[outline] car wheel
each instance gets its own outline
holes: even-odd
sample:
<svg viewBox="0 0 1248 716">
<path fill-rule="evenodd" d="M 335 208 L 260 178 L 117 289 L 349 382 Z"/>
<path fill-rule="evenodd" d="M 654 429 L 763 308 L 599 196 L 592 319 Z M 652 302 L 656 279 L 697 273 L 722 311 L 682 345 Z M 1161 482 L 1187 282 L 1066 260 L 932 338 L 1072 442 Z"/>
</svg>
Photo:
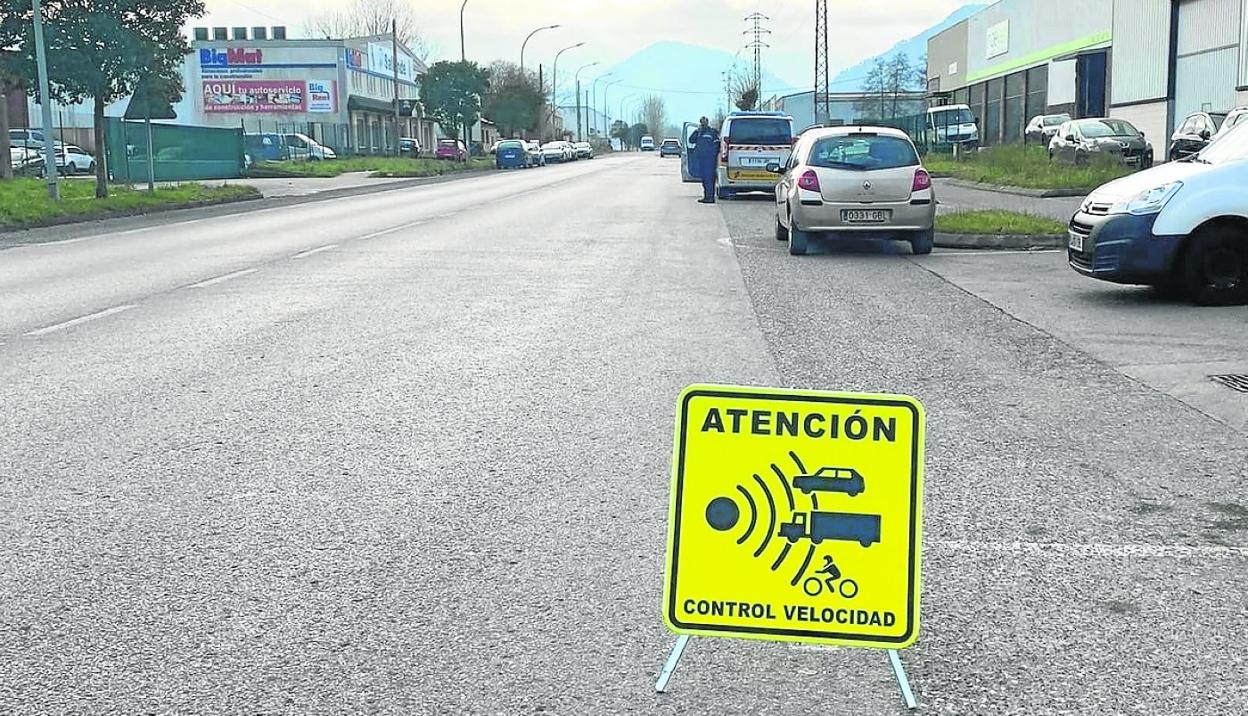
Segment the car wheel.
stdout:
<svg viewBox="0 0 1248 716">
<path fill-rule="evenodd" d="M 788 246 L 790 255 L 806 255 L 808 250 L 808 246 L 811 233 L 800 230 L 795 224 L 790 227 L 788 238 Z"/>
<path fill-rule="evenodd" d="M 913 255 L 926 255 L 932 253 L 934 245 L 934 229 L 919 232 L 910 239 Z"/>
<path fill-rule="evenodd" d="M 1200 230 L 1189 238 L 1180 266 L 1182 282 L 1190 299 L 1198 305 L 1207 306 L 1231 305 L 1248 301 L 1248 237 L 1244 232 L 1228 226 L 1212 226 Z"/>
<path fill-rule="evenodd" d="M 70 162 L 63 168 L 66 175 L 71 176 L 77 174 L 77 168 L 76 163 Z"/>
<path fill-rule="evenodd" d="M 788 241 L 789 237 L 789 230 L 785 228 L 779 218 L 778 213 L 775 222 L 775 238 L 779 241 Z"/>
</svg>

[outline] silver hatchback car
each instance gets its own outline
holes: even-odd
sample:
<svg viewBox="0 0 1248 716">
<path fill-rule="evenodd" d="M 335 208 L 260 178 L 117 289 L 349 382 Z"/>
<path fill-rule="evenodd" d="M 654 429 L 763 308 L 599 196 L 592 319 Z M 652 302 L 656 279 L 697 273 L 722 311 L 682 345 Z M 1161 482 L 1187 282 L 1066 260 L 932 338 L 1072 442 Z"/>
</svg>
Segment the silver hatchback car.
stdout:
<svg viewBox="0 0 1248 716">
<path fill-rule="evenodd" d="M 931 253 L 934 243 L 935 199 L 930 175 L 922 166 L 914 144 L 903 131 L 878 127 L 836 127 L 808 130 L 797 140 L 787 165 L 769 164 L 768 170 L 782 176 L 776 187 L 776 239 L 788 242 L 790 254 L 804 255 L 814 234 L 822 235 L 909 241 L 915 254 Z"/>
</svg>

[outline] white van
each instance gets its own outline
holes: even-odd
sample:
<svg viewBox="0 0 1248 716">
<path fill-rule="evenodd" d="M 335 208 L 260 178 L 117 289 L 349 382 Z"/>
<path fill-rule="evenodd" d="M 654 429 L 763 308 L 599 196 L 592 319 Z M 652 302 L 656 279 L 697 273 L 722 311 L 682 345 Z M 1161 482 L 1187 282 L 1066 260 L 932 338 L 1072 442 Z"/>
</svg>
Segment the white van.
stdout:
<svg viewBox="0 0 1248 716">
<path fill-rule="evenodd" d="M 795 135 L 793 118 L 780 112 L 735 111 L 726 116 L 720 133 L 722 148 L 717 164 L 718 179 L 717 197 L 726 200 L 739 192 L 758 191 L 773 192 L 779 177 L 767 169 L 768 164 L 777 163 L 783 166 L 789 162 Z"/>
<path fill-rule="evenodd" d="M 654 151 L 656 148 L 655 140 L 651 135 L 647 135 L 640 138 L 640 151 Z"/>
<path fill-rule="evenodd" d="M 929 146 L 959 144 L 968 149 L 978 147 L 980 137 L 976 119 L 968 105 L 961 104 L 931 107 L 927 111 L 926 141 Z"/>
<path fill-rule="evenodd" d="M 284 135 L 292 159 L 303 159 L 315 161 L 337 159 L 336 154 L 333 149 L 322 145 L 305 134 L 299 133 L 292 133 Z"/>
</svg>

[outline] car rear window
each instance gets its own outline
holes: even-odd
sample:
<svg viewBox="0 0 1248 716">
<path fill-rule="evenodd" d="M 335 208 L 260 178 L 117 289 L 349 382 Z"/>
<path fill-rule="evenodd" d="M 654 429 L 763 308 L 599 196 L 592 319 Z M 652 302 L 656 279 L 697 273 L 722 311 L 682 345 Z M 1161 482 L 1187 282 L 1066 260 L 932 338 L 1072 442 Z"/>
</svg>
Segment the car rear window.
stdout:
<svg viewBox="0 0 1248 716">
<path fill-rule="evenodd" d="M 457 140 L 439 140 L 438 145 L 444 147 L 457 147 Z"/>
<path fill-rule="evenodd" d="M 919 159 L 911 142 L 898 137 L 874 135 L 846 135 L 819 139 L 813 146 L 807 164 L 817 167 L 858 170 L 888 169 L 919 165 Z"/>
<path fill-rule="evenodd" d="M 498 149 L 524 149 L 525 145 L 521 142 L 517 141 L 505 141 L 498 144 Z"/>
<path fill-rule="evenodd" d="M 734 144 L 755 144 L 768 145 L 787 144 L 791 141 L 792 129 L 789 120 L 780 118 L 735 118 L 730 120 L 728 141 Z"/>
</svg>

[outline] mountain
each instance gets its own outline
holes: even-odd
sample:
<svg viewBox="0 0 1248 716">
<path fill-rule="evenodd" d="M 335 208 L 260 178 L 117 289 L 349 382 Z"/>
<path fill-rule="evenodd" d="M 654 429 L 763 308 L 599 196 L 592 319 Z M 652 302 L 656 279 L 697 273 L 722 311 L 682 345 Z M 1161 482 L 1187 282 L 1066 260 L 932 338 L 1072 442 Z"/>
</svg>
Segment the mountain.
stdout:
<svg viewBox="0 0 1248 716">
<path fill-rule="evenodd" d="M 601 102 L 604 84 L 619 79 L 620 83 L 611 87 L 607 97 L 610 104 L 608 114 L 614 118 L 620 112 L 620 101 L 631 95 L 642 97 L 654 94 L 664 97 L 669 122 L 695 121 L 702 115 L 713 116 L 726 102 L 723 74 L 736 60 L 740 68 L 745 69 L 746 63 L 727 52 L 674 41 L 663 41 L 651 45 L 603 71 L 615 73 L 610 79 L 599 82 L 598 93 Z M 791 84 L 768 72 L 763 73 L 763 98 L 796 90 Z M 573 90 L 564 79 L 560 79 L 560 104 L 575 103 Z M 588 88 L 582 74 L 582 89 Z"/>
<path fill-rule="evenodd" d="M 935 35 L 982 10 L 987 5 L 981 4 L 971 4 L 958 9 L 941 22 L 918 35 L 898 43 L 884 53 L 864 60 L 838 73 L 830 82 L 831 92 L 854 92 L 861 91 L 876 59 L 882 57 L 891 57 L 900 52 L 906 55 L 914 64 L 926 56 L 928 40 Z"/>
</svg>

